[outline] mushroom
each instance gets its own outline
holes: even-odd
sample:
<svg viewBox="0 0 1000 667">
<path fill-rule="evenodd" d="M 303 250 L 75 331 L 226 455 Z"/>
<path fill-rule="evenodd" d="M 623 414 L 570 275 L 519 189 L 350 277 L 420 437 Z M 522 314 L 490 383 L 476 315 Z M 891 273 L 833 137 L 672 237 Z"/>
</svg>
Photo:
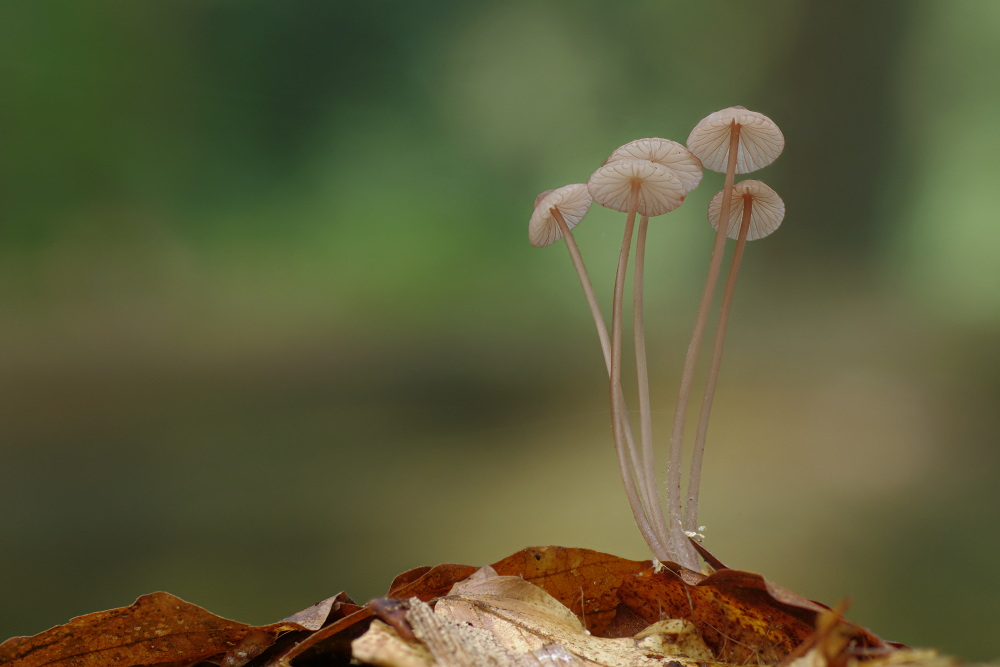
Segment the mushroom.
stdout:
<svg viewBox="0 0 1000 667">
<path fill-rule="evenodd" d="M 686 192 L 690 192 L 697 187 L 701 180 L 703 175 L 702 163 L 690 150 L 683 145 L 673 141 L 660 138 L 647 138 L 636 140 L 622 146 L 614 151 L 604 164 L 623 159 L 644 159 L 661 165 L 671 169 L 681 182 Z"/>
<path fill-rule="evenodd" d="M 685 529 L 690 532 L 697 529 L 697 508 L 701 470 L 710 414 L 720 367 L 726 330 L 737 277 L 746 241 L 762 238 L 774 232 L 783 220 L 785 209 L 783 201 L 769 186 L 757 180 L 746 180 L 735 185 L 725 225 L 719 225 L 725 191 L 718 192 L 710 202 L 708 210 L 709 221 L 716 230 L 722 229 L 730 237 L 738 240 L 725 288 L 697 431 L 692 457 L 686 504 Z"/>
<path fill-rule="evenodd" d="M 642 421 L 642 459 L 638 456 L 629 440 L 629 455 L 632 461 L 631 471 L 624 465 L 627 415 L 621 395 L 621 361 L 622 307 L 624 284 L 636 212 L 641 214 L 637 252 L 635 299 L 636 318 L 637 364 L 640 368 L 640 388 L 645 384 L 645 354 L 642 327 L 642 266 L 648 218 L 671 211 L 682 203 L 687 192 L 680 179 L 673 170 L 645 159 L 630 158 L 607 162 L 590 177 L 588 188 L 595 201 L 602 205 L 628 214 L 615 283 L 611 343 L 611 398 L 613 433 L 623 479 L 628 493 L 630 478 L 634 472 L 637 486 L 642 490 L 642 499 L 629 493 L 630 504 L 636 518 L 645 513 L 655 532 L 644 536 L 657 557 L 663 559 L 673 558 L 676 546 L 662 515 L 652 462 L 652 447 L 648 421 L 648 389 L 640 400 L 647 405 Z"/>
<path fill-rule="evenodd" d="M 534 212 L 529 222 L 529 240 L 534 247 L 545 247 L 564 237 L 582 286 L 598 332 L 609 378 L 611 374 L 611 352 L 606 325 L 600 310 L 580 253 L 571 232 L 589 209 L 592 200 L 586 184 L 576 184 L 542 192 L 536 198 Z M 638 496 L 629 469 L 638 469 L 635 441 L 630 425 L 626 423 L 624 430 L 630 459 L 625 459 L 626 451 L 616 448 L 628 495 L 636 521 L 643 535 L 654 535 L 649 520 L 634 501 Z M 624 397 L 620 387 L 615 399 L 624 407 Z M 643 486 L 644 497 L 647 492 Z M 637 505 L 641 511 L 636 513 Z M 623 410 L 627 418 L 627 410 Z"/>
<path fill-rule="evenodd" d="M 597 329 L 609 374 L 611 370 L 610 355 L 610 346 L 606 327 L 580 253 L 571 232 L 588 211 L 592 201 L 586 184 L 572 184 L 553 190 L 544 191 L 536 198 L 534 211 L 529 222 L 529 240 L 532 246 L 539 248 L 544 247 L 564 238 L 584 291 Z"/>
<path fill-rule="evenodd" d="M 735 173 L 747 173 L 768 165 L 778 157 L 784 145 L 784 139 L 776 124 L 764 115 L 735 106 L 711 114 L 698 123 L 689 135 L 687 146 L 706 168 L 716 171 L 725 170 L 726 176 L 720 206 L 721 210 L 730 210 Z M 668 506 L 672 515 L 679 510 L 681 495 L 681 461 L 685 420 L 697 358 L 722 260 L 726 234 L 725 229 L 721 226 L 717 232 L 706 283 L 685 361 L 676 407 L 671 438 L 670 463 L 668 478 Z"/>
<path fill-rule="evenodd" d="M 634 302 L 634 328 L 640 411 L 640 420 L 643 443 L 644 466 L 649 477 L 647 483 L 655 488 L 656 484 L 653 457 L 651 418 L 651 410 L 649 402 L 648 377 L 644 336 L 642 297 L 645 237 L 645 228 L 641 224 L 636 248 Z M 605 164 L 622 159 L 644 159 L 667 167 L 679 178 L 686 194 L 696 188 L 702 179 L 703 173 L 701 161 L 682 144 L 662 138 L 644 138 L 627 143 L 614 151 Z M 678 508 L 671 512 L 671 525 L 675 529 L 680 526 L 680 516 Z M 686 542 L 678 533 L 677 538 L 682 542 Z M 693 551 L 687 555 L 693 557 Z"/>
</svg>

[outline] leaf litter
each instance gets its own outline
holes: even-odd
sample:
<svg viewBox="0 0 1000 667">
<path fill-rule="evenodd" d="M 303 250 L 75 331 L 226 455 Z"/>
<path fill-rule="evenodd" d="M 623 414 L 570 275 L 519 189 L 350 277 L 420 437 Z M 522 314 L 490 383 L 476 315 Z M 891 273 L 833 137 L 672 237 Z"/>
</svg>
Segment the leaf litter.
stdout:
<svg viewBox="0 0 1000 667">
<path fill-rule="evenodd" d="M 756 574 L 723 568 L 703 574 L 670 562 L 633 561 L 590 550 L 558 547 L 531 547 L 483 568 L 453 564 L 417 568 L 397 575 L 384 597 L 361 606 L 342 592 L 276 623 L 255 627 L 224 619 L 167 593 L 144 595 L 130 606 L 82 616 L 32 637 L 14 637 L 0 645 L 0 667 L 113 667 L 216 665 L 220 667 L 285 667 L 358 662 L 389 667 L 443 667 L 523 665 L 704 667 L 715 664 L 793 667 L 847 667 L 864 662 L 869 667 L 947 664 L 933 652 L 914 652 L 843 620 L 842 611 L 801 597 Z M 722 564 L 707 554 L 710 567 Z"/>
</svg>

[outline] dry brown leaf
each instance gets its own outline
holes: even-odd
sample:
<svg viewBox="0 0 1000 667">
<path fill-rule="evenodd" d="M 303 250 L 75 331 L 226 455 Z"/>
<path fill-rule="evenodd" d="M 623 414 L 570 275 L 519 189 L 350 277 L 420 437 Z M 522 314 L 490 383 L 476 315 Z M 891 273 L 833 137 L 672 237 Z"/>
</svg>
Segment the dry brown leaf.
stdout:
<svg viewBox="0 0 1000 667">
<path fill-rule="evenodd" d="M 518 581 L 489 584 L 497 589 L 486 593 L 477 577 L 458 587 L 442 611 L 462 600 L 464 613 L 519 627 L 522 634 L 540 617 L 546 626 L 530 643 L 538 652 L 552 636 L 590 631 L 595 636 L 662 645 L 649 654 L 664 653 L 663 644 L 698 639 L 711 659 L 735 663 L 776 663 L 815 634 L 816 617 L 829 609 L 778 586 L 758 575 L 727 569 L 710 554 L 706 557 L 719 570 L 708 576 L 670 563 L 655 569 L 650 561 L 632 561 L 589 550 L 557 547 L 528 548 L 493 564 L 499 575 L 515 575 Z M 0 666 L 7 667 L 78 667 L 160 665 L 210 660 L 227 667 L 288 665 L 308 651 L 310 659 L 347 655 L 351 642 L 367 630 L 376 612 L 370 606 L 358 607 L 342 593 L 278 623 L 255 628 L 220 618 L 163 592 L 142 597 L 129 607 L 88 615 L 30 638 L 13 638 L 0 645 Z M 433 600 L 477 571 L 473 566 L 445 564 L 413 569 L 397 576 L 390 587 L 389 598 Z M 845 657 L 864 659 L 884 655 L 898 647 L 844 621 Z M 527 580 L 548 592 L 543 597 L 534 586 L 525 588 Z M 700 649 L 693 644 L 685 653 L 695 655 Z"/>
<path fill-rule="evenodd" d="M 656 572 L 651 568 L 624 580 L 618 596 L 636 613 L 651 622 L 664 617 L 689 619 L 695 624 L 718 660 L 739 664 L 749 661 L 759 663 L 776 663 L 813 635 L 818 614 L 828 611 L 828 607 L 801 597 L 756 574 L 732 570 L 721 570 L 704 578 L 694 586 L 685 584 L 669 571 Z M 847 624 L 852 651 L 877 648 L 888 649 L 897 645 L 891 645 L 862 628 Z"/>
<path fill-rule="evenodd" d="M 392 626 L 375 620 L 367 633 L 353 643 L 354 656 L 361 661 L 383 667 L 479 667 L 585 667 L 586 663 L 571 654 L 559 644 L 551 644 L 527 653 L 512 653 L 497 643 L 489 633 L 434 613 L 427 604 L 415 599 L 402 602 L 406 609 L 406 623 L 414 637 L 411 641 L 403 640 Z"/>
<path fill-rule="evenodd" d="M 406 599 L 412 597 L 424 600 L 430 600 L 444 594 L 456 583 L 472 575 L 478 569 L 470 566 L 451 564 L 443 564 L 438 566 L 416 568 L 398 575 L 391 584 L 387 597 Z M 279 656 L 267 664 L 277 664 L 287 667 L 292 661 L 308 651 L 324 651 L 332 641 L 351 641 L 366 630 L 374 614 L 373 610 L 367 605 L 319 630 L 284 650 Z"/>
<path fill-rule="evenodd" d="M 187 664 L 203 661 L 215 662 L 224 667 L 240 667 L 269 650 L 273 652 L 332 621 L 360 609 L 344 592 L 329 598 L 276 623 L 255 627 L 222 618 L 167 593 L 159 592 L 140 597 L 133 605 L 78 617 L 65 624 L 31 637 L 17 637 L 0 644 L 0 664 L 4 667 L 90 667 Z"/>
<path fill-rule="evenodd" d="M 775 663 L 815 632 L 812 617 L 807 621 L 803 616 L 816 614 L 777 602 L 763 590 L 756 588 L 743 589 L 725 582 L 719 585 L 708 584 L 710 577 L 691 587 L 668 571 L 656 572 L 651 568 L 625 580 L 619 591 L 622 600 L 636 613 L 651 622 L 664 618 L 688 619 L 696 626 L 718 661 L 736 664 L 753 663 Z"/>
<path fill-rule="evenodd" d="M 577 615 L 586 616 L 588 629 L 595 635 L 604 636 L 608 627 L 614 622 L 620 601 L 617 592 L 625 578 L 638 573 L 651 566 L 650 562 L 632 561 L 590 550 L 550 546 L 526 548 L 492 565 L 498 574 L 520 576 L 542 588 Z M 642 628 L 650 623 L 644 622 Z"/>
<path fill-rule="evenodd" d="M 572 612 L 545 591 L 520 577 L 499 575 L 490 567 L 484 567 L 469 579 L 454 586 L 450 594 L 437 602 L 435 613 L 486 631 L 493 635 L 507 652 L 518 654 L 539 650 L 548 645 L 559 643 L 569 653 L 588 663 L 608 666 L 627 665 L 659 665 L 666 656 L 683 663 L 711 659 L 711 654 L 697 635 L 694 625 L 685 621 L 657 623 L 635 637 L 611 639 L 594 636 L 585 631 L 581 622 Z M 680 647 L 692 649 L 694 655 L 681 655 Z"/>
<path fill-rule="evenodd" d="M 291 623 L 299 625 L 305 629 L 313 631 L 317 630 L 334 618 L 338 618 L 354 612 L 361 608 L 344 592 L 342 592 L 283 619 L 281 623 Z"/>
<path fill-rule="evenodd" d="M 239 644 L 228 652 L 221 662 L 221 667 L 241 667 L 267 651 L 271 658 L 258 661 L 267 664 L 276 660 L 305 637 L 327 624 L 356 612 L 361 609 L 342 591 L 336 596 L 328 598 L 285 619 L 280 623 L 300 625 L 304 631 L 286 633 L 276 638 L 264 628 L 252 630 L 241 640 Z M 342 646 L 339 651 L 341 655 L 349 655 L 349 649 Z"/>
<path fill-rule="evenodd" d="M 219 617 L 167 593 L 159 592 L 140 597 L 133 605 L 78 617 L 65 624 L 31 637 L 17 637 L 0 644 L 0 665 L 7 667 L 104 667 L 111 664 L 121 667 L 195 662 L 221 658 L 240 643 L 254 628 Z M 256 629 L 254 640 L 258 645 L 273 641 L 282 631 L 306 629 L 296 623 L 280 622 Z"/>
</svg>

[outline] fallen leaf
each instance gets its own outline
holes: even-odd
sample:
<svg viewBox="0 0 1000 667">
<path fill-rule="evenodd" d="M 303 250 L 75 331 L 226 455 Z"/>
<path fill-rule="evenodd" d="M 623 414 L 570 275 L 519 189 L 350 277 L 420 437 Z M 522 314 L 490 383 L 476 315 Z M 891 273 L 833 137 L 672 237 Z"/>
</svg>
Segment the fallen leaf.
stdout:
<svg viewBox="0 0 1000 667">
<path fill-rule="evenodd" d="M 568 636 L 587 636 L 580 620 L 564 605 L 538 586 L 518 576 L 500 576 L 491 566 L 486 566 L 467 579 L 454 585 L 448 595 L 437 602 L 435 612 L 489 632 L 497 638 L 506 649 L 517 652 L 531 651 Z"/>
<path fill-rule="evenodd" d="M 489 632 L 507 652 L 515 654 L 528 653 L 556 643 L 583 662 L 609 666 L 627 665 L 648 666 L 661 665 L 665 657 L 687 664 L 711 659 L 712 654 L 701 640 L 694 625 L 687 621 L 666 621 L 652 625 L 634 637 L 613 639 L 593 636 L 584 629 L 579 619 L 567 608 L 539 587 L 519 577 L 498 575 L 492 567 L 487 566 L 465 581 L 455 585 L 449 595 L 437 602 L 435 613 Z"/>
<path fill-rule="evenodd" d="M 505 583 L 490 593 L 475 588 L 483 583 L 476 577 L 452 590 L 455 585 L 469 579 L 478 568 L 453 564 L 414 568 L 395 577 L 386 597 L 427 602 L 451 594 L 452 600 L 438 606 L 458 610 L 456 600 L 463 600 L 464 613 L 497 622 L 528 627 L 541 617 L 548 628 L 533 634 L 533 652 L 552 645 L 552 637 L 590 632 L 592 637 L 644 642 L 651 654 L 664 654 L 667 645 L 692 640 L 689 656 L 698 652 L 700 643 L 715 661 L 777 663 L 816 632 L 816 619 L 830 608 L 803 598 L 755 574 L 728 569 L 710 553 L 706 558 L 718 570 L 707 576 L 671 563 L 628 560 L 590 550 L 533 546 L 492 565 Z M 224 619 L 163 592 L 141 597 L 129 607 L 83 616 L 33 637 L 17 637 L 0 644 L 1 667 L 89 667 L 190 664 L 203 660 L 229 667 L 287 667 L 295 660 L 341 659 L 350 655 L 350 644 L 372 626 L 376 609 L 357 606 L 343 593 L 269 626 L 253 627 Z M 887 655 L 899 647 L 846 622 L 838 632 L 846 641 L 845 655 L 861 660 Z"/>
<path fill-rule="evenodd" d="M 738 664 L 748 661 L 768 663 L 777 662 L 814 634 L 817 615 L 830 608 L 792 593 L 757 574 L 732 570 L 719 570 L 692 586 L 682 581 L 670 571 L 655 572 L 653 567 L 625 580 L 619 591 L 620 598 L 636 613 L 650 622 L 663 618 L 686 618 L 694 623 L 718 660 Z M 865 629 L 850 625 L 851 643 L 859 649 L 886 647 L 891 646 Z"/>
<path fill-rule="evenodd" d="M 472 575 L 478 569 L 470 566 L 451 564 L 444 564 L 432 567 L 423 567 L 412 569 L 397 576 L 392 583 L 386 597 L 405 599 L 413 597 L 423 600 L 430 600 L 446 593 L 455 583 Z M 338 641 L 344 644 L 367 630 L 375 611 L 365 606 L 308 636 L 288 648 L 279 657 L 266 664 L 277 664 L 287 667 L 294 660 L 308 652 L 322 652 L 328 648 L 331 642 Z"/>
<path fill-rule="evenodd" d="M 187 664 L 205 661 L 218 663 L 224 667 L 240 667 L 270 649 L 281 637 L 316 630 L 332 620 L 359 608 L 343 592 L 276 623 L 255 627 L 220 617 L 168 593 L 158 592 L 142 596 L 129 606 L 85 615 L 31 637 L 14 637 L 0 644 L 0 664 L 4 667 L 90 667 Z"/>
<path fill-rule="evenodd" d="M 357 660 L 381 667 L 587 667 L 591 665 L 568 651 L 560 643 L 550 643 L 531 651 L 515 652 L 507 649 L 490 633 L 434 612 L 429 605 L 417 599 L 405 600 L 407 624 L 412 628 L 414 640 L 408 641 L 401 638 L 392 627 L 380 621 L 374 621 L 368 632 L 353 643 L 353 652 Z"/>
<path fill-rule="evenodd" d="M 219 617 L 167 593 L 160 592 L 141 596 L 133 605 L 78 617 L 65 624 L 31 637 L 17 637 L 0 644 L 0 663 L 6 667 L 104 667 L 110 664 L 122 667 L 176 663 L 190 663 L 221 658 L 241 641 L 251 630 L 250 626 Z M 294 623 L 279 623 L 257 629 L 260 634 L 275 637 L 280 631 L 305 629 Z"/>
<path fill-rule="evenodd" d="M 651 562 L 633 561 L 590 550 L 550 546 L 527 548 L 491 565 L 498 574 L 520 576 L 543 589 L 576 614 L 587 618 L 587 629 L 596 635 L 603 636 L 607 628 L 613 623 L 620 600 L 617 593 L 626 577 L 632 576 L 649 567 Z"/>
<path fill-rule="evenodd" d="M 282 623 L 288 623 L 300 625 L 303 629 L 315 631 L 332 620 L 354 612 L 361 608 L 344 591 L 337 595 L 328 598 L 282 620 Z"/>
<path fill-rule="evenodd" d="M 276 626 L 289 625 L 301 626 L 302 630 L 297 632 L 275 633 L 272 626 L 251 629 L 243 639 L 225 655 L 220 663 L 221 667 L 240 667 L 268 651 L 278 657 L 307 635 L 329 623 L 361 609 L 343 592 L 337 595 L 326 599 L 285 619 Z M 341 653 L 347 653 L 345 648 Z"/>
</svg>

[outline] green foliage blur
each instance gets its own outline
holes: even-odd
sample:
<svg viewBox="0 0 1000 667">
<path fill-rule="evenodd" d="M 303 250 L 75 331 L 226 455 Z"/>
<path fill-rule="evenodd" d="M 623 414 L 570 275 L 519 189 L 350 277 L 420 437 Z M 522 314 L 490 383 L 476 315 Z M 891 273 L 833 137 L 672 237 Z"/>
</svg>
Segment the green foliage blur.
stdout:
<svg viewBox="0 0 1000 667">
<path fill-rule="evenodd" d="M 525 232 L 536 193 L 587 178 L 615 147 L 639 137 L 661 136 L 682 142 L 702 116 L 735 103 L 765 113 L 783 128 L 787 149 L 774 165 L 754 174 L 783 196 L 788 214 L 778 233 L 748 246 L 736 295 L 701 487 L 707 546 L 723 560 L 829 604 L 852 595 L 851 618 L 886 638 L 978 660 L 1000 657 L 994 602 L 1000 594 L 999 410 L 1000 236 L 993 198 L 998 177 L 1000 4 L 970 0 L 683 2 L 678 0 L 486 2 L 428 0 L 69 3 L 41 0 L 0 4 L 0 637 L 35 634 L 74 616 L 131 603 L 140 594 L 162 589 L 244 623 L 270 623 L 344 589 L 361 602 L 381 594 L 398 571 L 438 562 L 490 563 L 531 544 L 579 545 L 637 559 L 649 556 L 630 515 L 614 461 L 604 364 L 576 276 L 561 245 L 531 249 Z M 646 329 L 661 481 L 675 392 L 714 237 L 704 213 L 723 176 L 710 172 L 680 210 L 651 222 L 647 254 Z M 623 216 L 595 206 L 576 234 L 607 318 Z"/>
</svg>

